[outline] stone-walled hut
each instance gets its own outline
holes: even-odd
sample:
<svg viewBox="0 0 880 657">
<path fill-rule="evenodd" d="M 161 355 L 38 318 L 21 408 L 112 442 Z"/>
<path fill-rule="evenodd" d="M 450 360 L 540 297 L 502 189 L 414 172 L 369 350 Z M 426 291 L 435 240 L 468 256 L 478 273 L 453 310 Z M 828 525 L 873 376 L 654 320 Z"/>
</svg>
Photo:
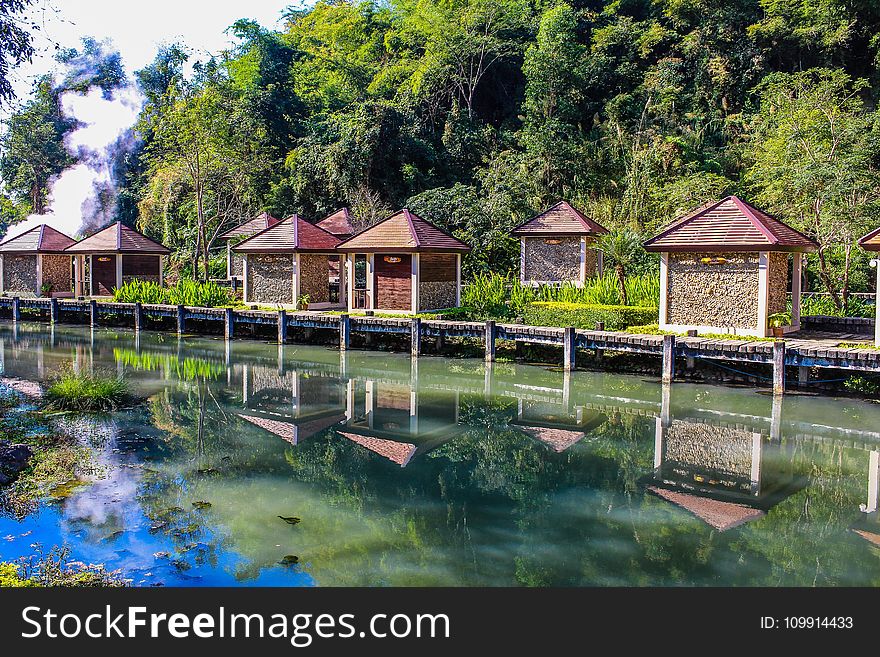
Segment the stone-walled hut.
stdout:
<svg viewBox="0 0 880 657">
<path fill-rule="evenodd" d="M 331 307 L 329 288 L 330 269 L 329 261 L 340 241 L 334 236 L 294 214 L 242 242 L 232 248 L 233 253 L 243 256 L 243 299 L 245 303 L 288 305 L 300 305 L 301 297 L 308 295 L 308 307 L 325 308 Z"/>
<path fill-rule="evenodd" d="M 876 346 L 880 347 L 880 255 L 878 259 L 874 259 L 871 263 L 877 272 L 877 282 L 875 302 L 875 342 Z M 880 252 L 880 229 L 879 227 L 859 240 L 860 246 L 867 251 L 872 252 Z"/>
<path fill-rule="evenodd" d="M 470 251 L 469 246 L 408 210 L 404 209 L 396 213 L 340 244 L 338 250 L 346 254 L 344 279 L 347 279 L 347 306 L 350 311 L 371 310 L 378 312 L 414 313 L 460 306 L 461 254 Z"/>
<path fill-rule="evenodd" d="M 226 278 L 230 280 L 235 279 L 241 283 L 243 275 L 243 264 L 242 255 L 234 252 L 233 247 L 242 241 L 277 224 L 280 220 L 272 216 L 267 212 L 263 212 L 218 236 L 217 239 L 226 244 Z"/>
<path fill-rule="evenodd" d="M 345 240 L 353 236 L 354 230 L 348 208 L 342 208 L 316 223 L 317 226 L 332 234 L 341 240 Z M 342 256 L 336 255 L 330 258 L 330 290 L 331 302 L 338 302 L 342 298 L 341 285 Z"/>
<path fill-rule="evenodd" d="M 772 334 L 769 318 L 774 314 L 786 313 L 790 256 L 792 276 L 791 289 L 793 302 L 790 321 L 784 328 L 784 332 L 799 331 L 802 254 L 817 249 L 815 241 L 733 195 L 720 201 L 706 205 L 685 216 L 645 244 L 645 250 L 661 253 L 659 322 L 661 329 L 679 332 L 694 329 L 701 332 L 766 337 Z"/>
<path fill-rule="evenodd" d="M 514 229 L 511 234 L 520 239 L 520 281 L 524 284 L 537 285 L 546 283 L 557 284 L 568 282 L 582 287 L 589 278 L 603 274 L 602 252 L 594 247 L 597 236 L 609 232 L 604 227 L 575 208 L 565 201 L 560 202 Z"/>
<path fill-rule="evenodd" d="M 45 285 L 49 295 L 55 297 L 72 296 L 71 258 L 63 252 L 69 246 L 76 243 L 73 239 L 49 226 L 44 224 L 0 243 L 0 294 L 15 296 L 42 296 Z"/>
<path fill-rule="evenodd" d="M 101 296 L 110 295 L 125 283 L 134 280 L 148 281 L 163 285 L 164 277 L 163 257 L 171 253 L 168 248 L 119 221 L 68 247 L 64 252 L 73 257 L 75 277 L 74 285 L 76 295 Z"/>
</svg>

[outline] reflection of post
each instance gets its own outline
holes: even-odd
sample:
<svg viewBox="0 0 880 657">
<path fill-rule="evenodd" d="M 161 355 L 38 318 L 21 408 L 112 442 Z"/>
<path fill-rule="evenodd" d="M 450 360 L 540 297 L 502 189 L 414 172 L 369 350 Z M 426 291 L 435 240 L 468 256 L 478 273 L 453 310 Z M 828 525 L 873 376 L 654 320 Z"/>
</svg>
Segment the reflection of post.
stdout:
<svg viewBox="0 0 880 657">
<path fill-rule="evenodd" d="M 5 373 L 5 341 L 0 337 L 0 374 Z"/>
<path fill-rule="evenodd" d="M 567 412 L 570 411 L 571 405 L 571 397 L 572 377 L 571 370 L 565 369 L 563 376 L 563 387 L 562 391 L 563 405 Z"/>
<path fill-rule="evenodd" d="M 418 392 L 417 387 L 414 386 L 411 390 L 410 399 L 410 423 L 409 430 L 411 436 L 416 436 L 418 432 Z"/>
<path fill-rule="evenodd" d="M 284 364 L 284 344 L 279 342 L 277 349 L 277 367 L 278 375 L 282 377 L 284 376 L 285 369 Z"/>
<path fill-rule="evenodd" d="M 654 469 L 658 468 L 662 465 L 665 438 L 666 432 L 671 423 L 671 384 L 664 384 L 661 389 L 661 408 L 660 413 L 655 422 Z"/>
<path fill-rule="evenodd" d="M 494 366 L 494 362 L 487 361 L 484 366 L 485 370 L 484 377 L 484 396 L 488 398 L 492 397 L 493 391 Z"/>
<path fill-rule="evenodd" d="M 349 366 L 348 360 L 349 360 L 348 352 L 344 350 L 340 352 L 340 377 L 343 379 L 347 379 Z"/>
<path fill-rule="evenodd" d="M 760 491 L 762 447 L 763 445 L 761 433 L 754 433 L 752 439 L 751 467 L 750 476 L 750 489 L 752 494 L 756 494 Z"/>
<path fill-rule="evenodd" d="M 141 349 L 141 335 L 139 331 L 134 334 L 134 342 L 135 352 L 140 355 Z"/>
<path fill-rule="evenodd" d="M 37 346 L 37 370 L 38 378 L 42 380 L 44 376 L 45 372 L 44 367 L 44 348 L 42 344 Z"/>
<path fill-rule="evenodd" d="M 56 345 L 56 338 L 55 327 L 54 323 L 50 325 L 50 346 L 54 348 Z"/>
<path fill-rule="evenodd" d="M 90 375 L 94 375 L 94 365 L 95 343 L 95 332 L 94 327 L 90 328 L 89 353 L 89 371 Z"/>
<path fill-rule="evenodd" d="M 867 504 L 862 505 L 862 510 L 866 513 L 874 513 L 878 508 L 878 499 L 880 491 L 880 451 L 874 450 L 869 453 L 868 487 Z"/>
<path fill-rule="evenodd" d="M 291 378 L 292 382 L 291 387 L 292 403 L 291 405 L 294 416 L 298 416 L 300 408 L 299 400 L 300 396 L 300 388 L 299 371 L 293 370 Z"/>
<path fill-rule="evenodd" d="M 246 362 L 242 366 L 242 399 L 243 405 L 247 406 L 249 399 L 250 368 L 250 367 Z"/>
<path fill-rule="evenodd" d="M 373 430 L 374 416 L 374 410 L 375 399 L 374 388 L 375 384 L 373 380 L 367 380 L 365 383 L 365 409 L 368 427 Z"/>
<path fill-rule="evenodd" d="M 224 354 L 225 366 L 228 368 L 231 364 L 231 344 L 232 344 L 230 340 L 226 340 L 224 344 Z"/>
<path fill-rule="evenodd" d="M 353 379 L 349 379 L 346 383 L 346 405 L 345 418 L 348 423 L 354 418 L 355 398 L 355 382 Z"/>
<path fill-rule="evenodd" d="M 772 410 L 770 436 L 771 440 L 777 441 L 781 439 L 782 406 L 782 395 L 774 395 L 773 399 Z"/>
</svg>

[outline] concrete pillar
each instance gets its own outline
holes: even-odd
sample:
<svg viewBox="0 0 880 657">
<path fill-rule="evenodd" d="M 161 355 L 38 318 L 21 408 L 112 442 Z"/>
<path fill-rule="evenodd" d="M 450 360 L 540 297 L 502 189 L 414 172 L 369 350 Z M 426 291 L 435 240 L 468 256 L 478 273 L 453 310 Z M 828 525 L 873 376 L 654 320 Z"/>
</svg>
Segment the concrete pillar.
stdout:
<svg viewBox="0 0 880 657">
<path fill-rule="evenodd" d="M 285 344 L 287 340 L 288 327 L 287 322 L 287 314 L 285 310 L 278 310 L 277 327 L 277 338 L 278 344 Z"/>
<path fill-rule="evenodd" d="M 411 356 L 416 358 L 420 356 L 421 350 L 421 318 L 413 318 L 411 321 Z"/>
<path fill-rule="evenodd" d="M 786 347 L 784 341 L 776 341 L 773 345 L 773 395 L 780 395 L 784 394 L 785 388 L 785 357 Z"/>
<path fill-rule="evenodd" d="M 496 326 L 495 321 L 490 320 L 485 323 L 485 362 L 494 362 L 496 355 Z"/>
<path fill-rule="evenodd" d="M 224 338 L 228 341 L 232 339 L 234 335 L 234 323 L 233 310 L 227 307 L 224 311 Z"/>
<path fill-rule="evenodd" d="M 348 314 L 342 314 L 339 319 L 339 337 L 340 341 L 339 346 L 341 351 L 347 351 L 350 346 L 351 329 L 350 322 L 350 318 Z"/>
<path fill-rule="evenodd" d="M 792 278 L 792 301 L 791 324 L 794 329 L 799 329 L 800 325 L 801 311 L 801 289 L 802 269 L 803 255 L 800 253 L 793 253 Z"/>
<path fill-rule="evenodd" d="M 420 261 L 418 252 L 411 254 L 411 309 L 413 313 L 418 313 L 420 309 L 419 294 L 419 287 L 420 273 L 419 271 Z"/>
<path fill-rule="evenodd" d="M 573 371 L 576 367 L 576 335 L 574 327 L 567 327 L 564 329 L 563 340 L 563 366 L 565 371 Z"/>
<path fill-rule="evenodd" d="M 675 362 L 675 335 L 663 335 L 663 351 L 662 374 L 661 380 L 663 384 L 670 384 L 674 380 Z"/>
<path fill-rule="evenodd" d="M 89 300 L 90 328 L 95 328 L 98 324 L 98 310 L 97 301 L 93 299 Z"/>
<path fill-rule="evenodd" d="M 659 328 L 664 331 L 668 325 L 668 263 L 669 253 L 662 253 L 660 260 L 660 287 L 659 310 Z"/>
<path fill-rule="evenodd" d="M 758 301 L 757 324 L 755 328 L 759 337 L 767 337 L 769 333 L 768 322 L 769 310 L 769 286 L 770 264 L 770 256 L 769 252 L 759 252 L 758 277 L 759 288 L 758 293 Z"/>
<path fill-rule="evenodd" d="M 176 311 L 177 332 L 178 336 L 182 335 L 185 331 L 185 319 L 186 321 L 185 312 L 185 305 L 178 305 Z"/>
</svg>

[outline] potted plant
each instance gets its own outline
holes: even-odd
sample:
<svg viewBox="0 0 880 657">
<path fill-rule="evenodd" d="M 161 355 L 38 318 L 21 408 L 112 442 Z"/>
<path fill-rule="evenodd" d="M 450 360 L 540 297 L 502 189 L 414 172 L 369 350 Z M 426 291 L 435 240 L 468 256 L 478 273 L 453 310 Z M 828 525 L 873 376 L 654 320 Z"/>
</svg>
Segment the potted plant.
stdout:
<svg viewBox="0 0 880 657">
<path fill-rule="evenodd" d="M 309 294 L 303 294 L 298 297 L 297 302 L 297 310 L 308 310 L 310 298 Z"/>
<path fill-rule="evenodd" d="M 53 287 L 51 283 L 46 282 L 41 285 L 41 290 L 42 296 L 47 297 L 51 297 Z"/>
<path fill-rule="evenodd" d="M 791 314 L 787 312 L 773 313 L 768 318 L 768 323 L 774 337 L 784 337 L 784 327 L 791 325 Z"/>
</svg>

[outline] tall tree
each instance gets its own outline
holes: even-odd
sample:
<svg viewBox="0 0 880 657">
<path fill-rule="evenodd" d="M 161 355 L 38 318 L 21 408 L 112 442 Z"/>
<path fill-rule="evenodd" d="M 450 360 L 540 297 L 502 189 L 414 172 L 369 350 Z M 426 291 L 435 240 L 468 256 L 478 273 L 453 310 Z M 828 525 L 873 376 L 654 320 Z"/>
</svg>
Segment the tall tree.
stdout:
<svg viewBox="0 0 880 657">
<path fill-rule="evenodd" d="M 31 30 L 35 27 L 24 15 L 27 8 L 32 4 L 34 0 L 0 0 L 0 103 L 7 103 L 13 99 L 15 95 L 9 75 L 11 69 L 24 62 L 30 60 L 34 52 Z"/>
</svg>

